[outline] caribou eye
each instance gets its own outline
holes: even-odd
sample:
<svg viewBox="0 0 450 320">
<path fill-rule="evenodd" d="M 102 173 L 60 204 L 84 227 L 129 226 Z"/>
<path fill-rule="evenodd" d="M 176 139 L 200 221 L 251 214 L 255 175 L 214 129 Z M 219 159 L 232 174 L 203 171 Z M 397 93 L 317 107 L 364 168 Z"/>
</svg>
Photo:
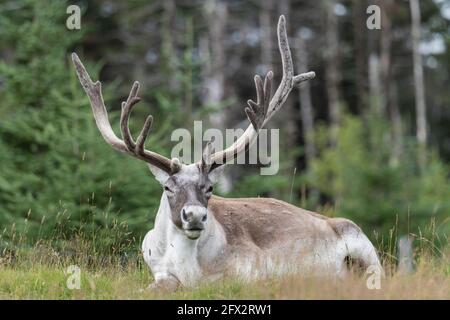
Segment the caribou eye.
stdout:
<svg viewBox="0 0 450 320">
<path fill-rule="evenodd" d="M 169 187 L 165 186 L 164 189 L 165 191 L 173 193 L 171 192 L 173 192 Z"/>
<path fill-rule="evenodd" d="M 211 193 L 213 191 L 213 187 L 211 185 L 206 191 L 206 193 Z"/>
</svg>

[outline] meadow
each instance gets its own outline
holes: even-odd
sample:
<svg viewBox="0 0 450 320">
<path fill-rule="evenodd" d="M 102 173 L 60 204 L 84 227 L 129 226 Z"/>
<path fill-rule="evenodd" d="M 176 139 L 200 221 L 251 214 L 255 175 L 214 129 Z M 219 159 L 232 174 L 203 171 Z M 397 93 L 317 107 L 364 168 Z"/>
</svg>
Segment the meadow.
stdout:
<svg viewBox="0 0 450 320">
<path fill-rule="evenodd" d="M 381 281 L 379 289 L 368 289 L 367 282 L 369 275 L 356 273 L 344 279 L 310 278 L 302 275 L 290 276 L 262 280 L 250 283 L 245 283 L 235 279 L 224 279 L 214 283 L 203 284 L 195 288 L 182 288 L 174 293 L 145 289 L 152 281 L 152 275 L 137 251 L 130 255 L 112 255 L 92 254 L 96 249 L 87 247 L 90 243 L 80 240 L 70 242 L 65 251 L 58 251 L 42 242 L 29 249 L 24 249 L 15 254 L 4 254 L 0 262 L 0 299 L 183 299 L 450 299 L 450 248 L 432 249 L 426 240 L 414 250 L 415 266 L 413 273 L 396 272 L 395 259 L 386 253 L 382 254 L 386 276 Z M 81 279 L 79 289 L 71 287 L 69 266 L 77 265 Z"/>
</svg>

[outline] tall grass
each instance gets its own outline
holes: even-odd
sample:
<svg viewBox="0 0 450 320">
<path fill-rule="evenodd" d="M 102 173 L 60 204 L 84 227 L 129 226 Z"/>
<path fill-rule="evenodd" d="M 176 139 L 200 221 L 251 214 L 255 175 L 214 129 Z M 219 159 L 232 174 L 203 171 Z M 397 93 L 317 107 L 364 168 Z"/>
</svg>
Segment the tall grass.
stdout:
<svg viewBox="0 0 450 320">
<path fill-rule="evenodd" d="M 69 238 L 60 234 L 55 229 L 54 238 L 37 239 L 30 242 L 26 233 L 18 233 L 13 226 L 3 230 L 0 240 L 0 299 L 193 299 L 450 299 L 450 248 L 447 237 L 440 236 L 433 232 L 433 222 L 430 223 L 429 230 L 410 234 L 414 239 L 414 272 L 406 274 L 397 271 L 397 238 L 396 227 L 392 228 L 388 238 L 378 236 L 376 241 L 387 276 L 382 280 L 380 289 L 369 290 L 366 284 L 368 275 L 353 275 L 341 280 L 321 278 L 312 278 L 302 275 L 260 280 L 249 284 L 230 279 L 224 279 L 212 284 L 203 284 L 196 288 L 184 288 L 172 293 L 144 290 L 152 281 L 152 275 L 142 259 L 139 248 L 141 239 L 132 238 L 125 225 L 112 221 L 103 227 L 95 229 L 80 228 Z M 71 265 L 79 266 L 81 273 L 81 288 L 72 290 L 68 288 L 67 281 L 70 275 L 66 272 Z M 425 238 L 424 233 L 432 236 Z"/>
</svg>

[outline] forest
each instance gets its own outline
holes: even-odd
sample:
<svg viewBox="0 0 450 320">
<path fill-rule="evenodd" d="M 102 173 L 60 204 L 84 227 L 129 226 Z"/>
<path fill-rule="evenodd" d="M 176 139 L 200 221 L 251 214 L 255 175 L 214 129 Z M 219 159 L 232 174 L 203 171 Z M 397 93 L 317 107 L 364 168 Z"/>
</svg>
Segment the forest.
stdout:
<svg viewBox="0 0 450 320">
<path fill-rule="evenodd" d="M 100 79 L 111 122 L 118 133 L 121 101 L 125 101 L 135 79 L 141 83 L 140 101 L 130 120 L 132 133 L 140 131 L 148 114 L 154 117 L 152 132 L 147 142 L 151 149 L 168 157 L 177 141 L 171 140 L 171 133 L 178 128 L 194 131 L 194 121 L 202 119 L 203 129 L 246 128 L 249 123 L 244 111 L 247 100 L 255 98 L 254 75 L 264 76 L 272 69 L 276 86 L 280 82 L 282 70 L 276 32 L 278 18 L 282 13 L 286 18 L 295 72 L 315 71 L 316 77 L 293 90 L 282 109 L 268 124 L 268 128 L 279 129 L 279 170 L 276 175 L 260 176 L 260 169 L 264 164 L 228 165 L 215 192 L 224 197 L 273 197 L 328 216 L 349 218 L 357 223 L 387 259 L 397 265 L 399 257 L 398 239 L 406 237 L 415 253 L 426 245 L 438 259 L 447 257 L 450 218 L 450 2 L 445 0 L 406 1 L 388 0 L 276 0 L 255 1 L 233 0 L 153 0 L 113 1 L 1 0 L 0 5 L 0 268 L 33 251 L 55 252 L 75 260 L 89 248 L 93 255 L 116 261 L 127 263 L 138 255 L 143 237 L 153 226 L 162 191 L 144 163 L 114 151 L 105 143 L 96 126 L 88 100 L 79 82 L 70 57 L 73 51 L 79 55 L 94 80 Z M 80 27 L 70 28 L 71 4 L 80 9 Z M 376 13 L 380 13 L 380 26 L 376 26 Z"/>
</svg>

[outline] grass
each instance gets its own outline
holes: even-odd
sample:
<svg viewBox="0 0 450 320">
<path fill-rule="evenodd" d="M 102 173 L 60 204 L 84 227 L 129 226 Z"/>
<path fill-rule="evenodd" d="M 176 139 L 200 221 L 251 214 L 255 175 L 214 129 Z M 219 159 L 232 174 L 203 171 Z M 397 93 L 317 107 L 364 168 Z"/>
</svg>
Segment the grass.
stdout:
<svg viewBox="0 0 450 320">
<path fill-rule="evenodd" d="M 97 255 L 94 259 L 83 248 L 89 242 L 80 242 L 79 251 L 65 256 L 58 253 L 50 247 L 40 244 L 29 250 L 23 250 L 17 255 L 4 255 L 0 263 L 0 299 L 450 299 L 450 267 L 449 250 L 441 250 L 441 256 L 430 255 L 421 248 L 420 256 L 416 256 L 416 267 L 414 273 L 403 275 L 394 271 L 394 267 L 386 258 L 385 263 L 388 276 L 382 280 L 380 289 L 368 289 L 365 282 L 368 275 L 360 276 L 355 275 L 343 280 L 332 280 L 292 276 L 275 279 L 268 279 L 248 284 L 229 279 L 191 289 L 185 288 L 173 293 L 142 291 L 152 280 L 150 272 L 143 263 L 142 258 L 135 254 L 125 259 L 120 255 L 108 256 Z M 81 289 L 70 290 L 66 284 L 70 274 L 66 273 L 67 268 L 74 264 L 78 265 L 81 273 Z"/>
<path fill-rule="evenodd" d="M 438 270 L 426 267 L 410 275 L 397 275 L 391 276 L 382 281 L 380 289 L 369 290 L 366 286 L 364 278 L 354 277 L 338 281 L 290 277 L 279 279 L 272 279 L 256 282 L 249 285 L 230 280 L 221 281 L 213 284 L 204 285 L 194 289 L 182 289 L 174 293 L 156 293 L 147 291 L 139 292 L 151 282 L 150 274 L 144 269 L 128 267 L 120 270 L 113 267 L 102 270 L 81 270 L 82 279 L 80 290 L 69 290 L 66 284 L 68 277 L 63 268 L 36 265 L 32 270 L 23 267 L 3 268 L 0 273 L 0 299 L 7 299 L 450 299 L 450 281 L 449 270 Z"/>
<path fill-rule="evenodd" d="M 25 232 L 18 232 L 15 227 L 0 234 L 0 299 L 450 299 L 450 247 L 447 236 L 439 237 L 433 226 L 427 231 L 428 239 L 421 233 L 409 235 L 414 239 L 414 253 L 415 271 L 408 274 L 402 274 L 396 271 L 396 254 L 397 243 L 396 228 L 392 229 L 387 239 L 381 238 L 376 240 L 379 250 L 387 276 L 382 280 L 380 289 L 368 289 L 366 282 L 369 275 L 353 275 L 341 280 L 310 278 L 301 275 L 272 279 L 266 279 L 251 283 L 244 283 L 237 280 L 227 279 L 193 288 L 183 288 L 173 293 L 144 290 L 152 281 L 152 276 L 137 248 L 141 240 L 132 238 L 130 232 L 119 224 L 112 224 L 105 228 L 101 228 L 86 233 L 85 228 L 69 237 L 63 233 L 56 233 L 49 239 L 31 240 Z M 71 276 L 67 271 L 69 267 L 74 265 L 79 268 L 81 277 L 81 289 L 69 289 L 67 282 Z"/>
</svg>

